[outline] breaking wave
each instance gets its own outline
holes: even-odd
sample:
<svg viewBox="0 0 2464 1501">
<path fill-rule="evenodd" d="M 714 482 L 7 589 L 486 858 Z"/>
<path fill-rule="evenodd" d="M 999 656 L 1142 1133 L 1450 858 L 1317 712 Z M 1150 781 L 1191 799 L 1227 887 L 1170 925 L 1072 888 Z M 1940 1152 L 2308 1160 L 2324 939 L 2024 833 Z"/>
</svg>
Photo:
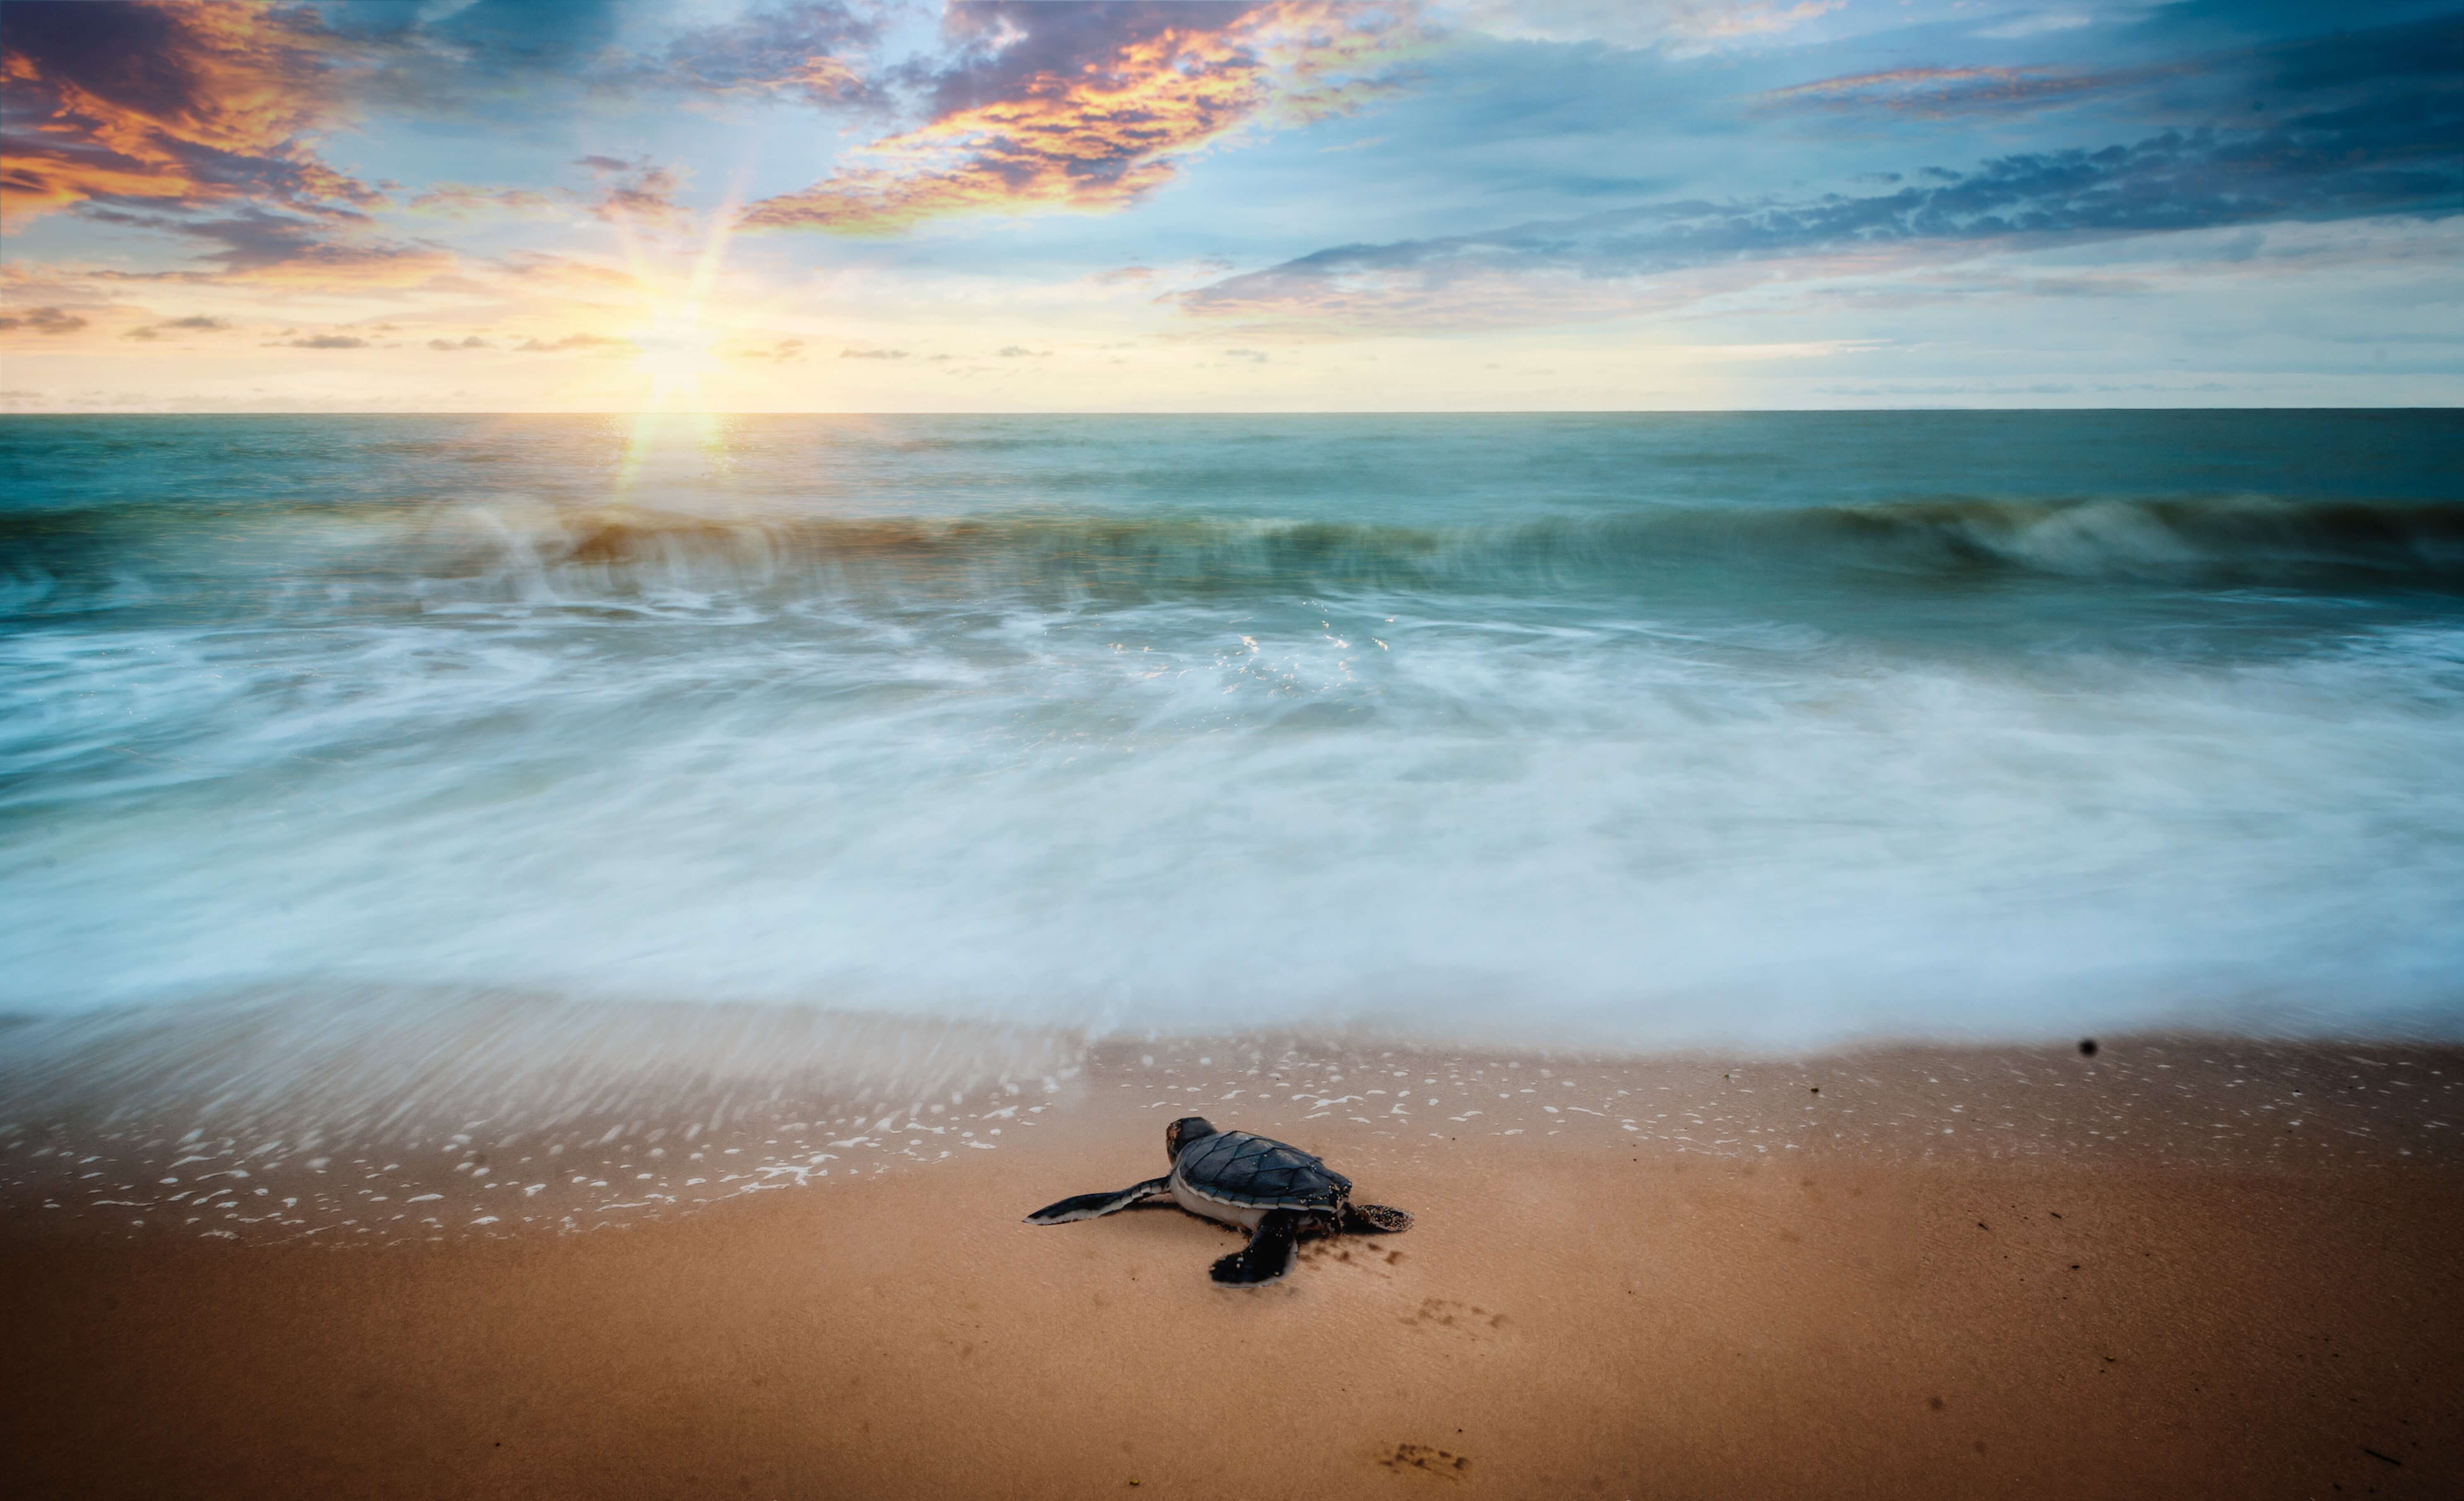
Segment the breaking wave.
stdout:
<svg viewBox="0 0 2464 1501">
<path fill-rule="evenodd" d="M 1372 589 L 1516 594 L 1541 589 L 1641 590 L 1694 575 L 1776 569 L 1876 587 L 2013 576 L 2346 590 L 2384 587 L 2451 591 L 2464 585 L 2464 505 L 2228 497 L 2211 498 L 2024 500 L 1962 497 L 1785 508 L 1647 508 L 1610 517 L 1560 516 L 1495 525 L 1430 527 L 1201 516 L 1130 517 L 1021 511 L 953 519 L 691 515 L 632 508 L 561 508 L 511 500 L 438 505 L 122 510 L 0 518 L 0 606 L 18 612 L 94 607 L 209 590 L 220 596 L 253 573 L 273 591 L 413 603 L 475 599 L 587 600 L 665 591 L 1071 596 L 1141 602 L 1168 596 L 1314 595 Z"/>
</svg>

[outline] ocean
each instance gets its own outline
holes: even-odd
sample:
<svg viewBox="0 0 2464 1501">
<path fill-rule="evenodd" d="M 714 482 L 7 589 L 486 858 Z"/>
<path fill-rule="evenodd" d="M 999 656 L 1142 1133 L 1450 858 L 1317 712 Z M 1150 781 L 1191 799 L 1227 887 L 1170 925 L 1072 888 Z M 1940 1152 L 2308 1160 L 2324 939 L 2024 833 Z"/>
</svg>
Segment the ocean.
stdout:
<svg viewBox="0 0 2464 1501">
<path fill-rule="evenodd" d="M 2464 1037 L 2464 413 L 2428 410 L 1154 417 L 21 416 L 0 418 L 0 1014 L 48 1020 L 333 997 L 403 1011 L 521 1002 L 773 1007 L 1109 1036 L 1312 1027 L 1507 1044 L 1791 1051 L 1882 1038 L 2012 1042 L 2178 1027 L 2260 1036 Z"/>
</svg>

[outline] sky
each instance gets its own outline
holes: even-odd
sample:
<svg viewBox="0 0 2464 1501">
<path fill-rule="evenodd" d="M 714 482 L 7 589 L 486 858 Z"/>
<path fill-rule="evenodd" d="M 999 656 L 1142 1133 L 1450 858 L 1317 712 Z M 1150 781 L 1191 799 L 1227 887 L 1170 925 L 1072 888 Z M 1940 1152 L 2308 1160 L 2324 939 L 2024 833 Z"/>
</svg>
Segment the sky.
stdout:
<svg viewBox="0 0 2464 1501">
<path fill-rule="evenodd" d="M 1076 3 L 969 0 L 8 0 L 0 5 L 0 410 L 1316 411 L 1792 408 L 2454 405 L 2464 398 L 2464 5 L 2367 0 L 1299 0 Z"/>
</svg>

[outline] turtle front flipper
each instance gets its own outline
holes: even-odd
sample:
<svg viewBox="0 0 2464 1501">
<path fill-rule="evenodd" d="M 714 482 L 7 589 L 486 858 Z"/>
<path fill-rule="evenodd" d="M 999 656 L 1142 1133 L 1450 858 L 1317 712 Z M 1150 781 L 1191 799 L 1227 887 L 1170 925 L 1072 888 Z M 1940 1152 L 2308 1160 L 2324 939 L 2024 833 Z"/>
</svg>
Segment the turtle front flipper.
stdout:
<svg viewBox="0 0 2464 1501">
<path fill-rule="evenodd" d="M 1415 1219 L 1408 1212 L 1390 1206 L 1367 1203 L 1353 1203 L 1345 1206 L 1340 1225 L 1340 1233 L 1356 1235 L 1399 1233 L 1411 1228 Z"/>
<path fill-rule="evenodd" d="M 1294 1211 L 1277 1208 L 1263 1215 L 1245 1249 L 1219 1259 L 1211 1268 L 1211 1277 L 1218 1285 L 1253 1286 L 1276 1282 L 1291 1270 L 1296 1261 L 1298 1233 L 1305 1217 Z"/>
<path fill-rule="evenodd" d="M 1025 1223 L 1046 1225 L 1090 1219 L 1117 1212 L 1143 1202 L 1168 1195 L 1169 1178 L 1156 1178 L 1121 1191 L 1075 1196 L 1051 1204 L 1025 1217 Z"/>
</svg>

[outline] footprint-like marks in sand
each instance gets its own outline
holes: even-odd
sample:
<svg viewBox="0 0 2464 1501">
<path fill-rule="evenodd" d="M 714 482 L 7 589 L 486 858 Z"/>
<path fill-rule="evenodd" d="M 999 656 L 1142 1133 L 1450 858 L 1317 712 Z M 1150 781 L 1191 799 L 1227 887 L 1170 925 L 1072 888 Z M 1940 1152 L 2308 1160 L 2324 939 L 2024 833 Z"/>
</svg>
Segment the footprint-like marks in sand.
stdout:
<svg viewBox="0 0 2464 1501">
<path fill-rule="evenodd" d="M 1462 1480 L 1468 1472 L 1472 1463 L 1467 1457 L 1429 1446 L 1405 1443 L 1396 1445 L 1392 1453 L 1376 1463 L 1397 1472 L 1417 1471 L 1451 1480 Z"/>
<path fill-rule="evenodd" d="M 1504 1329 L 1507 1323 L 1507 1315 L 1486 1309 L 1441 1298 L 1425 1298 L 1414 1313 L 1401 1320 L 1407 1325 L 1452 1330 L 1475 1335 Z"/>
<path fill-rule="evenodd" d="M 1391 1247 L 1344 1244 L 1319 1244 L 1304 1249 L 1301 1255 L 1306 1262 L 1328 1262 L 1357 1267 L 1391 1275 L 1390 1269 L 1403 1262 L 1404 1253 Z"/>
</svg>

